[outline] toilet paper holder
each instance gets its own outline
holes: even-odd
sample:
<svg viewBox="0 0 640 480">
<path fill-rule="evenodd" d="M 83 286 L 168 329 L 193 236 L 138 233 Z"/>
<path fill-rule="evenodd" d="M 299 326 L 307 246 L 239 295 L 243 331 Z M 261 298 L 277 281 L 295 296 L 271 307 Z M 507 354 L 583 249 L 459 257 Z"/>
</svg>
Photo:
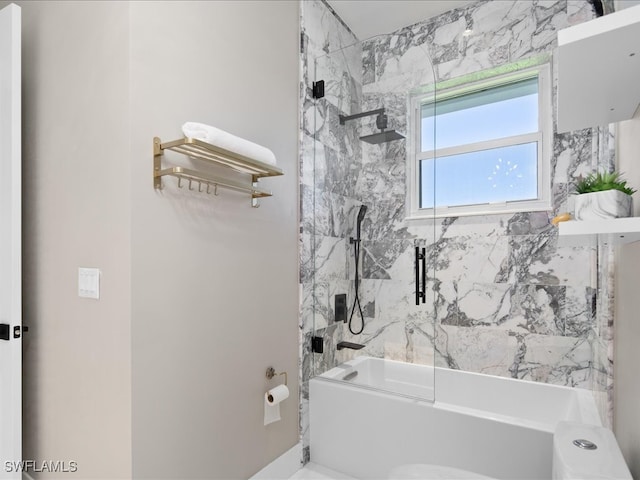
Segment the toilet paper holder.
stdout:
<svg viewBox="0 0 640 480">
<path fill-rule="evenodd" d="M 287 373 L 286 371 L 278 373 L 276 373 L 274 368 L 272 367 L 268 367 L 266 371 L 266 376 L 268 379 L 272 379 L 273 377 L 277 375 L 277 376 L 284 375 L 285 379 L 284 384 L 286 387 L 288 383 L 288 378 Z"/>
</svg>

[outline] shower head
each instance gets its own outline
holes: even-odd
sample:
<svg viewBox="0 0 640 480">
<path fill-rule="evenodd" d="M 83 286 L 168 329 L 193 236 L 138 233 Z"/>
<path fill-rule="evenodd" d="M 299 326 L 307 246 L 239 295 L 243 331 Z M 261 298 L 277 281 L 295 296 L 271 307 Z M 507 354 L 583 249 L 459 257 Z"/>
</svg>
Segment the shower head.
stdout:
<svg viewBox="0 0 640 480">
<path fill-rule="evenodd" d="M 360 137 L 360 140 L 372 144 L 378 144 L 385 143 L 390 141 L 404 139 L 405 137 L 399 133 L 394 130 L 383 130 L 383 131 L 376 133 Z"/>
<path fill-rule="evenodd" d="M 360 137 L 360 140 L 373 144 L 379 144 L 395 140 L 405 139 L 404 136 L 394 130 L 386 130 L 388 123 L 388 118 L 385 112 L 385 108 L 378 109 L 351 115 L 349 116 L 339 115 L 340 124 L 344 125 L 346 121 L 373 115 L 377 114 L 376 123 L 377 128 L 381 130 L 381 132 L 376 133 Z"/>
<path fill-rule="evenodd" d="M 377 133 L 360 137 L 360 140 L 367 142 L 371 144 L 378 144 L 385 143 L 390 141 L 397 140 L 405 138 L 405 137 L 394 130 L 386 130 L 388 123 L 388 118 L 383 109 L 383 111 L 376 117 L 376 127 L 382 131 Z"/>
</svg>

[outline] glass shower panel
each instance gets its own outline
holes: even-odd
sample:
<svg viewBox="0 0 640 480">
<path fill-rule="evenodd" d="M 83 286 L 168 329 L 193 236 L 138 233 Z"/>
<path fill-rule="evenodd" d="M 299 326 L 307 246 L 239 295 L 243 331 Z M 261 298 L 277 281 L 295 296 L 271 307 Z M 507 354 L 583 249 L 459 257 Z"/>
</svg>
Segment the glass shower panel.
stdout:
<svg viewBox="0 0 640 480">
<path fill-rule="evenodd" d="M 353 227 L 355 220 L 355 173 L 360 165 L 361 147 L 353 125 L 340 125 L 340 115 L 353 109 L 361 97 L 362 48 L 359 43 L 331 54 L 319 57 L 313 63 L 313 79 L 315 85 L 321 85 L 322 97 L 313 99 L 313 119 L 306 119 L 311 128 L 304 132 L 311 146 L 310 153 L 313 157 L 313 166 L 303 190 L 303 219 L 309 222 L 311 254 L 312 263 L 310 277 L 312 283 L 307 302 L 306 314 L 311 316 L 311 331 L 314 352 L 309 352 L 310 376 L 319 375 L 339 364 L 336 347 L 340 337 L 340 331 L 346 327 L 344 323 L 352 299 L 347 262 Z"/>
<path fill-rule="evenodd" d="M 412 109 L 416 95 L 424 95 L 434 88 L 434 74 L 431 62 L 423 47 L 407 45 L 398 62 L 398 51 L 389 54 L 392 36 L 379 36 L 317 58 L 314 63 L 314 83 L 324 82 L 324 96 L 314 100 L 312 128 L 304 133 L 311 136 L 313 167 L 306 177 L 312 179 L 303 186 L 303 216 L 309 235 L 311 286 L 304 315 L 312 317 L 313 351 L 309 352 L 311 375 L 349 382 L 364 387 L 430 400 L 434 398 L 433 388 L 435 297 L 436 288 L 433 255 L 435 219 L 422 220 L 419 224 L 407 221 L 411 174 L 417 174 L 416 147 L 422 141 L 418 115 Z"/>
</svg>

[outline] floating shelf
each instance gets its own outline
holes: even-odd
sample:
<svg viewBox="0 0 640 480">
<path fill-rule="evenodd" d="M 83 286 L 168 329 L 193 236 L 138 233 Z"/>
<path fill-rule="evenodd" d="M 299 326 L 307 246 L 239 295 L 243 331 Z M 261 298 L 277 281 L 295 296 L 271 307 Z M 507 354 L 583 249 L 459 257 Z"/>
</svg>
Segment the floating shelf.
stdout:
<svg viewBox="0 0 640 480">
<path fill-rule="evenodd" d="M 570 246 L 594 246 L 599 243 L 602 244 L 618 246 L 633 242 L 640 241 L 640 217 L 630 217 L 628 218 L 623 218 L 589 221 L 581 221 L 577 220 L 564 222 L 559 223 L 559 237 L 561 245 Z"/>
<path fill-rule="evenodd" d="M 640 4 L 591 20 L 558 31 L 558 133 L 603 125 L 632 118 L 640 102 L 640 42 Z"/>
<path fill-rule="evenodd" d="M 258 188 L 257 183 L 260 178 L 283 175 L 282 170 L 275 166 L 252 159 L 194 138 L 183 138 L 178 140 L 162 143 L 159 137 L 155 137 L 153 145 L 154 159 L 154 169 L 153 176 L 155 189 L 162 189 L 162 176 L 172 176 L 178 178 L 179 186 L 182 186 L 182 180 L 188 183 L 189 189 L 207 193 L 217 193 L 217 188 L 220 187 L 250 193 L 252 200 L 252 206 L 258 207 L 257 198 L 272 196 L 271 192 Z M 165 150 L 173 151 L 196 159 L 221 165 L 240 173 L 250 175 L 250 181 L 245 183 L 203 173 L 195 170 L 177 166 L 162 169 L 161 160 Z M 197 183 L 197 189 L 193 185 Z"/>
</svg>

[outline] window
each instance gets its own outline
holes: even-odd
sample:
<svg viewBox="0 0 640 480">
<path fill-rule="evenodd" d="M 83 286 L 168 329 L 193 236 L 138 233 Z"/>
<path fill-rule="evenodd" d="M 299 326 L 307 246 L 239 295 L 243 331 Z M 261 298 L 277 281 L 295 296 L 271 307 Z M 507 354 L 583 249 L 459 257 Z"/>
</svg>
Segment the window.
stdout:
<svg viewBox="0 0 640 480">
<path fill-rule="evenodd" d="M 437 92 L 435 96 L 417 96 L 412 99 L 413 124 L 415 131 L 410 134 L 414 150 L 410 156 L 411 207 L 410 218 L 422 218 L 531 211 L 550 209 L 551 107 L 550 77 L 548 65 L 543 65 L 485 81 Z"/>
</svg>

